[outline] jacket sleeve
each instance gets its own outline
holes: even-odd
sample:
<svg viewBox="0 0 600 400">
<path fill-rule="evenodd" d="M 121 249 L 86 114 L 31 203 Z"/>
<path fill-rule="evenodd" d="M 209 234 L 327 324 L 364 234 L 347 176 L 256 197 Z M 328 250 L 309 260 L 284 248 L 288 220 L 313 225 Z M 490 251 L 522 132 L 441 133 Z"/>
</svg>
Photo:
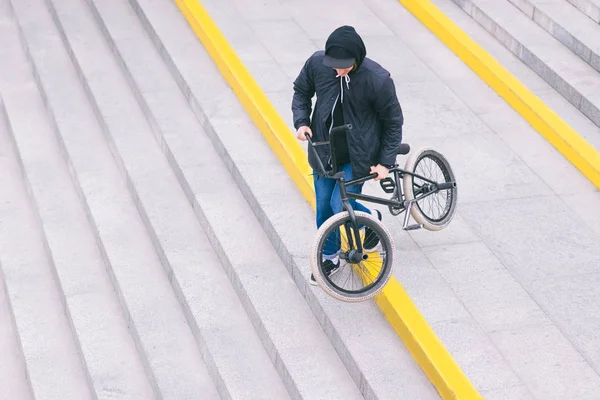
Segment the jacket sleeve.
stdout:
<svg viewBox="0 0 600 400">
<path fill-rule="evenodd" d="M 402 129 L 404 121 L 403 114 L 399 101 L 397 97 L 394 83 L 392 78 L 389 75 L 384 81 L 377 93 L 374 103 L 374 108 L 382 125 L 381 149 L 379 155 L 379 164 L 386 166 L 390 166 L 396 163 L 397 153 L 402 140 Z"/>
<path fill-rule="evenodd" d="M 312 62 L 313 57 L 310 57 L 305 63 L 298 76 L 293 83 L 294 93 L 292 101 L 292 107 L 294 127 L 297 129 L 302 126 L 310 126 L 310 119 L 312 108 L 312 98 L 315 93 L 314 79 L 313 75 Z"/>
</svg>

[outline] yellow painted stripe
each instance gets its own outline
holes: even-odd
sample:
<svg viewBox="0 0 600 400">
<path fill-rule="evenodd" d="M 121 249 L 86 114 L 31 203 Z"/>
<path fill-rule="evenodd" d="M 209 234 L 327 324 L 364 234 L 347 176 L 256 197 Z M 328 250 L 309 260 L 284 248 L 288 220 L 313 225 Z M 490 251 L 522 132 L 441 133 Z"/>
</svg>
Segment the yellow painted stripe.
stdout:
<svg viewBox="0 0 600 400">
<path fill-rule="evenodd" d="M 205 9 L 197 0 L 174 0 L 227 81 L 301 192 L 314 209 L 315 203 L 314 188 L 309 176 L 311 172 L 305 152 L 259 86 L 244 66 Z M 441 396 L 448 399 L 477 399 L 481 398 L 455 361 L 436 336 L 398 281 L 394 277 L 375 300 L 382 312 Z"/>
<path fill-rule="evenodd" d="M 600 188 L 600 153 L 506 69 L 435 6 L 428 0 L 397 0 L 444 43 L 467 65 L 476 73 L 545 138 L 593 183 L 596 187 Z"/>
<path fill-rule="evenodd" d="M 260 130 L 275 153 L 304 196 L 314 209 L 315 204 L 314 195 L 314 188 L 310 179 L 312 171 L 307 161 L 304 151 L 274 107 L 243 64 L 211 18 L 208 13 L 198 0 L 175 0 L 186 19 L 218 67 L 221 73 L 238 97 L 255 124 Z"/>
</svg>

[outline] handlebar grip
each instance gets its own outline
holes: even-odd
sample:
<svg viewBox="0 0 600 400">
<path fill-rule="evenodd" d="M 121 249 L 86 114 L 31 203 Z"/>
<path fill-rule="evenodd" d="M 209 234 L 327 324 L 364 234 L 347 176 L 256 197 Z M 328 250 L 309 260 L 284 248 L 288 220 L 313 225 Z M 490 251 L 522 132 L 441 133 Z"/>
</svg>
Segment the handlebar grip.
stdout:
<svg viewBox="0 0 600 400">
<path fill-rule="evenodd" d="M 332 129 L 330 133 L 332 135 L 342 131 L 350 130 L 352 129 L 352 125 L 350 124 L 346 124 L 339 126 Z"/>
</svg>

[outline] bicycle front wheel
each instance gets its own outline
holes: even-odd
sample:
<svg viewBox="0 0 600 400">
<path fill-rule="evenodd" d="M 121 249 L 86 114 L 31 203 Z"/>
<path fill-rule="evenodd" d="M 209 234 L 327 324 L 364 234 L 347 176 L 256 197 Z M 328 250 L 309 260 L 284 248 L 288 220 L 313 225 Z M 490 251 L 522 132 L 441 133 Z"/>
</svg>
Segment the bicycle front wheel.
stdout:
<svg viewBox="0 0 600 400">
<path fill-rule="evenodd" d="M 370 299 L 379 293 L 388 282 L 393 272 L 393 263 L 395 255 L 395 248 L 388 230 L 381 222 L 370 214 L 362 212 L 355 212 L 356 219 L 359 227 L 359 235 L 364 249 L 362 254 L 358 253 L 354 232 L 349 213 L 347 211 L 333 215 L 319 228 L 311 254 L 311 266 L 314 277 L 321 288 L 332 297 L 345 302 L 358 302 Z M 339 267 L 332 271 L 324 262 L 325 258 L 339 260 Z"/>
</svg>

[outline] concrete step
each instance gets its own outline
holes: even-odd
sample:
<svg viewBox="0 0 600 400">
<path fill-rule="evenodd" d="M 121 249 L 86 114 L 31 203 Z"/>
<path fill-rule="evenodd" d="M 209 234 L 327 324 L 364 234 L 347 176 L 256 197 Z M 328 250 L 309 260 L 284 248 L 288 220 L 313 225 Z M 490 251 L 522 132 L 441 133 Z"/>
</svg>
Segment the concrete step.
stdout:
<svg viewBox="0 0 600 400">
<path fill-rule="evenodd" d="M 153 247 L 111 154 L 85 93 L 78 79 L 78 71 L 74 69 L 51 15 L 42 1 L 20 1 L 13 4 L 20 23 L 39 83 L 58 132 L 57 136 L 88 220 L 118 296 L 132 335 L 140 352 L 147 357 L 146 369 L 159 398 L 168 399 L 193 398 L 202 392 L 204 398 L 218 398 L 217 394 L 192 334 Z"/>
<path fill-rule="evenodd" d="M 80 357 L 77 340 L 74 335 L 64 303 L 64 295 L 45 249 L 45 242 L 38 219 L 27 194 L 28 188 L 23 182 L 22 166 L 30 160 L 21 160 L 15 150 L 15 142 L 20 144 L 24 140 L 35 139 L 45 134 L 48 123 L 44 115 L 44 110 L 35 104 L 36 89 L 30 84 L 13 89 L 2 73 L 1 85 L 5 99 L 4 107 L 0 110 L 9 126 L 8 132 L 3 132 L 0 141 L 3 152 L 14 152 L 7 156 L 7 169 L 3 169 L 0 175 L 0 215 L 2 219 L 0 226 L 0 258 L 2 262 L 3 276 L 12 310 L 32 392 L 33 398 L 50 400 L 67 399 L 92 399 L 93 395 L 87 371 Z M 6 67 L 5 60 L 1 60 L 2 70 Z M 18 366 L 13 373 L 19 374 Z M 42 166 L 44 161 L 38 161 L 38 165 Z"/>
<path fill-rule="evenodd" d="M 592 21 L 580 12 L 565 0 L 508 0 L 540 26 L 598 72 L 600 72 L 600 30 L 600 25 Z"/>
<path fill-rule="evenodd" d="M 33 203 L 44 231 L 48 254 L 63 292 L 68 315 L 82 355 L 82 362 L 87 366 L 97 398 L 107 398 L 117 391 L 123 399 L 143 399 L 152 397 L 152 390 L 130 334 L 99 251 L 65 164 L 60 155 L 61 151 L 50 126 L 42 129 L 14 131 Z M 2 79 L 14 85 L 35 87 L 35 81 L 28 61 L 21 45 L 17 29 L 13 20 L 12 29 L 5 29 L 3 37 L 8 46 L 4 50 Z M 33 93 L 26 101 L 29 106 L 13 117 L 22 121 L 15 121 L 14 126 L 24 123 L 30 125 L 31 109 L 37 110 L 40 123 L 47 124 L 44 105 L 39 93 Z M 51 192 L 46 187 L 53 187 Z"/>
<path fill-rule="evenodd" d="M 600 74 L 589 65 L 574 54 L 543 29 L 507 1 L 487 0 L 452 0 L 514 54 L 518 57 L 595 124 L 600 127 Z"/>
<path fill-rule="evenodd" d="M 350 398 L 361 398 L 359 391 L 278 257 L 257 221 L 253 219 L 247 204 L 230 177 L 225 166 L 190 108 L 131 7 L 107 1 L 93 1 L 95 14 L 116 57 L 120 60 L 129 81 L 178 179 L 172 184 L 186 189 L 165 190 L 170 193 L 180 192 L 183 201 L 194 205 L 209 238 L 206 242 L 212 243 L 256 330 L 292 398 L 326 398 L 334 385 L 339 396 Z M 150 218 L 153 228 L 170 258 L 172 243 L 161 226 L 166 222 Z M 155 144 L 144 150 L 144 139 L 140 136 L 136 152 L 131 151 L 130 159 L 141 159 L 136 153 L 145 153 L 148 165 L 160 165 L 160 160 L 151 158 Z M 144 189 L 144 183 L 132 165 L 131 176 L 141 197 L 152 188 Z M 154 200 L 148 196 L 140 202 L 152 210 Z M 273 384 L 263 396 L 278 398 Z M 181 215 L 170 214 L 175 221 L 186 219 L 181 213 L 182 207 L 176 207 Z M 203 183 L 202 195 L 194 193 L 198 187 L 195 182 Z M 185 167 L 177 162 L 185 156 Z M 182 201 L 173 196 L 172 204 Z M 196 65 L 202 71 L 204 66 Z"/>
<path fill-rule="evenodd" d="M 0 358 L 4 361 L 0 366 L 0 380 L 4 383 L 0 394 L 0 400 L 6 400 L 19 399 L 28 400 L 32 399 L 32 392 L 27 377 L 27 372 L 23 358 L 22 351 L 10 303 L 4 281 L 4 275 L 0 266 Z"/>
<path fill-rule="evenodd" d="M 3 361 L 0 365 L 0 381 L 3 382 L 0 392 L 0 400 L 9 400 L 18 399 L 29 400 L 33 399 L 31 386 L 27 375 L 27 371 L 22 348 L 8 291 L 6 285 L 6 280 L 0 260 L 0 357 Z M 0 184 L 6 194 L 14 192 L 21 186 L 19 169 L 9 136 L 7 121 L 5 121 L 4 103 L 0 96 L 0 172 Z M 4 211 L 10 211 L 10 207 L 0 207 L 0 220 L 4 221 L 8 218 Z M 7 203 L 6 196 L 0 195 L 0 204 Z"/>
<path fill-rule="evenodd" d="M 503 378 L 499 368 L 486 370 L 482 359 L 495 352 L 490 349 L 472 359 L 479 372 L 469 376 L 476 385 L 485 374 L 504 384 L 493 390 L 481 390 L 484 398 L 510 399 L 517 398 L 593 398 L 600 390 L 597 363 L 590 362 L 598 352 L 591 349 L 595 342 L 588 333 L 597 330 L 597 324 L 589 320 L 588 308 L 577 309 L 585 292 L 594 299 L 598 292 L 575 283 L 564 289 L 571 279 L 566 269 L 579 264 L 593 273 L 600 261 L 594 224 L 600 214 L 599 192 L 576 168 L 459 58 L 432 34 L 416 32 L 418 21 L 389 12 L 388 23 L 394 24 L 402 39 L 423 62 L 419 69 L 428 69 L 442 80 L 451 96 L 445 96 L 438 86 L 434 87 L 439 99 L 434 98 L 431 91 L 423 95 L 427 100 L 412 107 L 427 109 L 431 102 L 461 106 L 443 121 L 449 127 L 459 127 L 452 119 L 464 124 L 466 113 L 476 116 L 463 129 L 446 129 L 447 138 L 435 138 L 434 142 L 450 160 L 463 189 L 460 212 L 465 225 L 454 224 L 456 231 L 415 238 L 435 267 L 450 284 L 470 313 L 490 338 L 498 352 L 519 378 L 514 387 Z M 451 0 L 433 0 L 436 6 L 539 97 L 584 136 L 600 138 L 599 129 Z M 501 182 L 502 191 L 478 197 L 490 188 L 471 190 L 465 185 L 472 177 L 481 182 Z M 455 338 L 469 338 L 465 343 L 470 354 L 474 354 L 478 340 L 469 337 L 469 329 L 457 329 Z M 415 104 L 414 96 L 428 87 L 417 81 L 414 92 L 406 93 L 406 104 Z M 478 268 L 490 269 L 500 266 L 501 275 L 483 275 L 476 279 Z M 479 240 L 489 248 L 481 253 L 466 243 Z M 477 159 L 461 161 L 461 156 L 472 143 L 470 154 L 478 154 Z M 418 130 L 410 140 L 411 145 L 427 134 L 425 130 Z M 566 255 L 573 236 L 579 236 L 571 257 Z M 433 283 L 425 279 L 421 287 L 426 291 Z M 443 301 L 443 291 L 435 289 L 435 297 Z M 451 237 L 458 238 L 466 245 L 452 244 Z M 522 195 L 509 194 L 514 184 Z M 487 222 L 494 211 L 499 216 L 494 221 Z M 577 359 L 577 364 L 553 361 Z M 593 202 L 585 204 L 579 199 L 590 198 Z M 556 278 L 548 277 L 555 267 Z M 478 199 L 466 198 L 477 192 Z M 487 146 L 480 140 L 487 136 Z M 534 267 L 541 274 L 534 277 Z M 451 349 L 456 341 L 448 340 Z M 535 237 L 540 238 L 539 244 L 534 244 Z M 462 352 L 456 351 L 457 362 Z M 495 169 L 494 175 L 483 177 Z M 563 237 L 568 238 L 557 248 Z M 572 219 L 581 214 L 584 219 Z M 559 315 L 558 309 L 568 310 Z"/>
<path fill-rule="evenodd" d="M 223 257 L 229 259 L 233 267 L 247 265 L 242 277 L 248 280 L 245 288 L 255 287 L 257 295 L 271 296 L 270 308 L 281 305 L 276 296 L 283 296 L 289 290 L 289 274 L 323 329 L 364 398 L 437 398 L 435 391 L 373 302 L 350 305 L 336 301 L 308 283 L 309 267 L 306 255 L 314 234 L 314 213 L 303 199 L 260 133 L 251 121 L 175 5 L 169 2 L 131 1 L 135 9 L 169 70 L 223 161 L 215 165 L 210 173 L 203 172 L 198 155 L 206 159 L 207 169 L 215 158 L 195 132 L 172 125 L 160 124 L 165 142 L 169 142 L 170 160 L 175 169 L 181 171 L 180 180 L 206 229 Z M 254 219 L 250 229 L 236 229 L 220 223 L 225 214 L 238 221 L 248 221 L 252 212 L 256 217 L 283 262 L 283 267 L 260 238 L 252 236 L 255 247 L 247 247 L 248 233 L 260 229 Z M 324 357 L 325 340 L 307 341 L 300 335 L 294 335 L 300 361 L 315 356 L 313 365 L 308 364 L 308 370 L 319 367 Z M 143 95 L 151 90 L 151 82 L 136 80 Z M 331 384 L 314 381 L 312 390 L 331 390 Z M 157 121 L 162 119 L 159 104 L 150 107 Z M 306 323 L 289 324 L 286 335 Z M 225 167 L 232 175 L 233 181 L 223 175 Z M 281 274 L 284 265 L 287 269 L 287 281 Z M 178 138 L 175 134 L 186 134 L 186 139 Z M 147 76 L 163 76 L 154 71 Z M 222 197 L 215 197 L 217 187 Z M 288 317 L 296 314 L 288 309 Z"/>
<path fill-rule="evenodd" d="M 591 19 L 596 22 L 600 24 L 600 0 L 566 0 L 579 10 Z"/>
<path fill-rule="evenodd" d="M 290 398 L 259 337 L 218 260 L 167 160 L 163 154 L 137 102 L 110 51 L 115 46 L 106 28 L 114 34 L 119 44 L 124 43 L 137 66 L 145 66 L 148 62 L 145 52 L 155 52 L 130 7 L 125 3 L 117 4 L 113 2 L 97 3 L 92 8 L 110 42 L 106 44 L 88 9 L 80 6 L 74 2 L 62 1 L 54 3 L 77 60 L 104 125 L 104 131 L 117 159 L 139 211 L 159 253 L 187 315 L 189 324 L 194 326 L 197 340 L 222 397 L 241 399 L 251 398 L 278 399 Z M 191 121 L 198 126 L 174 82 L 170 83 L 188 115 L 180 118 L 177 102 L 168 101 L 160 113 L 170 119 Z M 72 24 L 62 18 L 70 13 L 86 28 L 73 31 Z M 163 88 L 167 83 L 159 76 L 147 74 L 153 84 L 158 81 Z M 77 46 L 78 39 L 85 40 L 91 50 Z M 102 70 L 102 78 L 97 78 L 87 71 Z M 162 63 L 159 57 L 155 55 L 154 62 Z M 197 135 L 199 129 L 189 126 Z M 112 98 L 120 98 L 116 105 Z M 107 24 L 100 18 L 105 15 Z M 77 40 L 72 34 L 77 31 Z M 126 137 L 119 132 L 128 132 Z"/>
</svg>

